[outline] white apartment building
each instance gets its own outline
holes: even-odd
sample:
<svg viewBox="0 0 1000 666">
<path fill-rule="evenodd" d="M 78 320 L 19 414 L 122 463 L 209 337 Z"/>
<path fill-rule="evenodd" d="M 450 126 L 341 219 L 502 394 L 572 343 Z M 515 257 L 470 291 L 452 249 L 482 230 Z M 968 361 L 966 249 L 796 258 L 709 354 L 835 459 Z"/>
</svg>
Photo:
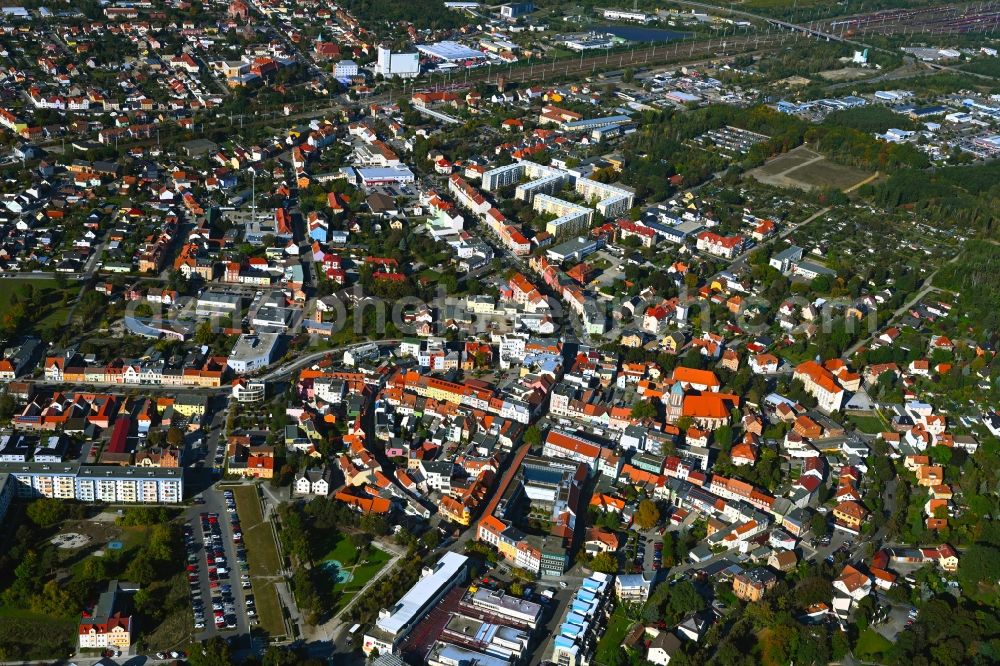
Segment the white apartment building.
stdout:
<svg viewBox="0 0 1000 666">
<path fill-rule="evenodd" d="M 549 213 L 557 216 L 557 218 L 548 222 L 546 226 L 546 231 L 554 235 L 570 233 L 586 230 L 589 226 L 593 216 L 592 209 L 565 201 L 556 197 L 545 194 L 539 194 L 534 197 L 532 207 L 536 212 Z"/>
<path fill-rule="evenodd" d="M 263 401 L 266 394 L 266 386 L 265 382 L 245 379 L 241 378 L 233 382 L 232 396 L 237 402 L 244 403 L 254 403 Z"/>
<path fill-rule="evenodd" d="M 59 499 L 73 499 L 83 502 L 169 504 L 179 503 L 183 498 L 183 470 L 179 468 L 166 468 L 81 465 L 77 463 L 1 463 L 0 473 L 8 473 L 16 480 L 15 495 L 21 498 L 45 497 Z"/>
</svg>

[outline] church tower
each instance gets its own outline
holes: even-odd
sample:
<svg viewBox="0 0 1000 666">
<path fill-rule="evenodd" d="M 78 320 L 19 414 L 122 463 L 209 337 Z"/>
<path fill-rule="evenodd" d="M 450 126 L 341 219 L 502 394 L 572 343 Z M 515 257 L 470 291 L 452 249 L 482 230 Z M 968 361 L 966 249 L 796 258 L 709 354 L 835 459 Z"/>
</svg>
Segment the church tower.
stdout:
<svg viewBox="0 0 1000 666">
<path fill-rule="evenodd" d="M 666 402 L 665 419 L 667 423 L 674 424 L 680 419 L 683 413 L 683 402 L 685 393 L 681 381 L 676 381 L 671 388 Z"/>
</svg>

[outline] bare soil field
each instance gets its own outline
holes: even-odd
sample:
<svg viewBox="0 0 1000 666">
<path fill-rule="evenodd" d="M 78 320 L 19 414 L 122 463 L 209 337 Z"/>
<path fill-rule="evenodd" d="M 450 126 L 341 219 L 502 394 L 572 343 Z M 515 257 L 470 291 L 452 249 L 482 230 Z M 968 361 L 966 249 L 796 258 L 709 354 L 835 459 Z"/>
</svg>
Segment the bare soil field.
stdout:
<svg viewBox="0 0 1000 666">
<path fill-rule="evenodd" d="M 801 146 L 772 160 L 766 164 L 747 173 L 760 182 L 770 185 L 808 190 L 818 187 L 831 187 L 846 190 L 869 178 L 871 174 L 861 170 L 835 163 L 827 159 L 821 154 L 806 147 Z"/>
</svg>

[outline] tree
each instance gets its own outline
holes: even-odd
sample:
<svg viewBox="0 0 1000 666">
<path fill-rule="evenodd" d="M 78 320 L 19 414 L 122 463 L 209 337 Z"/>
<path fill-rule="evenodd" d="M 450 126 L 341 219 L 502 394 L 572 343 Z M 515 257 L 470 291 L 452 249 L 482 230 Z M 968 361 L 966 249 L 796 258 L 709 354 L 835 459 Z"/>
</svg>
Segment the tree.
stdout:
<svg viewBox="0 0 1000 666">
<path fill-rule="evenodd" d="M 715 441 L 724 452 L 728 452 L 732 446 L 733 438 L 733 431 L 731 426 L 727 425 L 724 425 L 716 429 L 714 433 Z"/>
<path fill-rule="evenodd" d="M 80 570 L 80 576 L 83 581 L 94 583 L 106 580 L 108 576 L 108 569 L 105 558 L 100 557 L 88 557 L 82 564 Z"/>
<path fill-rule="evenodd" d="M 826 514 L 817 513 L 813 515 L 810 524 L 810 529 L 813 535 L 818 538 L 826 535 L 828 528 Z"/>
<path fill-rule="evenodd" d="M 830 581 L 819 576 L 811 576 L 801 581 L 794 589 L 794 595 L 795 601 L 800 608 L 805 608 L 813 604 L 829 600 L 832 593 L 832 586 Z"/>
<path fill-rule="evenodd" d="M 656 406 L 649 400 L 640 400 L 634 404 L 631 410 L 630 415 L 633 419 L 642 420 L 649 418 L 655 418 L 657 414 Z"/>
<path fill-rule="evenodd" d="M 183 433 L 177 426 L 171 426 L 166 433 L 166 442 L 173 447 L 178 447 L 182 446 L 184 440 Z"/>
<path fill-rule="evenodd" d="M 440 542 L 440 532 L 436 529 L 430 529 L 421 536 L 421 541 L 425 547 L 432 550 L 438 546 Z"/>
<path fill-rule="evenodd" d="M 371 542 L 371 536 L 363 532 L 352 532 L 348 538 L 355 551 L 355 561 L 358 561 L 364 554 L 367 550 Z"/>
<path fill-rule="evenodd" d="M 125 571 L 125 576 L 128 580 L 137 582 L 142 585 L 148 585 L 157 579 L 159 574 L 152 560 L 145 553 L 141 553 L 132 559 Z"/>
<path fill-rule="evenodd" d="M 831 285 L 831 281 L 829 276 L 825 275 L 819 275 L 813 279 L 810 286 L 814 292 L 822 294 L 830 293 Z"/>
<path fill-rule="evenodd" d="M 540 429 L 535 425 L 531 425 L 526 429 L 523 437 L 525 442 L 531 447 L 535 447 L 541 444 L 542 438 Z"/>
<path fill-rule="evenodd" d="M 704 599 L 691 582 L 687 580 L 682 580 L 671 588 L 668 607 L 676 619 L 682 618 L 688 614 L 702 610 L 706 607 L 706 603 Z"/>
<path fill-rule="evenodd" d="M 590 567 L 595 571 L 603 573 L 612 574 L 616 573 L 618 569 L 618 564 L 615 558 L 608 552 L 601 552 L 594 556 L 590 563 Z"/>
<path fill-rule="evenodd" d="M 263 656 L 262 663 L 263 666 L 297 666 L 302 663 L 302 659 L 294 651 L 271 645 L 268 647 Z"/>
<path fill-rule="evenodd" d="M 16 404 L 12 396 L 5 392 L 0 397 L 0 422 L 8 422 L 13 418 Z"/>
<path fill-rule="evenodd" d="M 229 666 L 233 661 L 231 650 L 228 641 L 220 636 L 216 636 L 204 643 L 201 650 L 195 649 L 189 656 L 189 663 L 193 666 Z"/>
<path fill-rule="evenodd" d="M 952 460 L 953 454 L 952 448 L 945 446 L 940 445 L 931 447 L 930 448 L 927 453 L 935 465 L 942 465 L 946 466 L 950 464 Z"/>
<path fill-rule="evenodd" d="M 642 530 L 648 530 L 655 526 L 660 521 L 660 513 L 655 503 L 649 500 L 642 500 L 639 504 L 634 520 L 635 524 Z"/>
<path fill-rule="evenodd" d="M 210 320 L 206 320 L 199 324 L 195 332 L 194 339 L 195 342 L 200 345 L 209 345 L 216 339 L 216 333 L 213 324 Z"/>
<path fill-rule="evenodd" d="M 66 589 L 60 585 L 57 580 L 53 579 L 44 584 L 41 595 L 32 596 L 31 605 L 31 609 L 37 613 L 57 616 L 63 614 L 67 608 L 72 606 L 72 601 Z"/>
<path fill-rule="evenodd" d="M 158 429 L 154 429 L 147 432 L 146 442 L 149 447 L 161 447 L 165 442 L 165 435 L 163 431 Z"/>
<path fill-rule="evenodd" d="M 31 503 L 27 508 L 27 516 L 32 522 L 41 527 L 48 527 L 60 522 L 66 518 L 67 514 L 67 508 L 64 501 L 51 498 L 42 498 Z"/>
<path fill-rule="evenodd" d="M 387 520 L 382 516 L 371 514 L 365 514 L 360 521 L 360 526 L 362 530 L 371 535 L 376 536 L 385 535 L 389 533 L 389 526 Z"/>
<path fill-rule="evenodd" d="M 958 574 L 959 580 L 966 594 L 976 595 L 980 584 L 995 584 L 1000 578 L 1000 548 L 984 544 L 974 544 L 965 551 L 960 560 Z"/>
</svg>

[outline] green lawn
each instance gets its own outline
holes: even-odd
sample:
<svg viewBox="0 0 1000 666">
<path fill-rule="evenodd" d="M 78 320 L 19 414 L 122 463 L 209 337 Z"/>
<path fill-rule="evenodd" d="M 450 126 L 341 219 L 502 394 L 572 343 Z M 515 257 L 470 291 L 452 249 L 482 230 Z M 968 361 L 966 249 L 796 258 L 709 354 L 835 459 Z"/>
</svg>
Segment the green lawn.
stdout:
<svg viewBox="0 0 1000 666">
<path fill-rule="evenodd" d="M 67 315 L 71 305 L 61 306 L 62 292 L 58 287 L 55 280 L 49 279 L 0 279 L 0 311 L 6 311 L 10 306 L 15 295 L 20 293 L 19 287 L 30 285 L 33 289 L 41 291 L 46 296 L 43 300 L 44 304 L 40 312 L 29 312 L 29 320 L 35 321 L 37 326 L 43 328 L 58 324 L 65 325 Z M 72 300 L 80 286 L 73 281 L 65 287 Z"/>
<path fill-rule="evenodd" d="M 800 352 L 793 351 L 791 348 L 782 348 L 774 352 L 776 355 L 794 365 L 797 365 L 811 358 L 808 353 L 808 350 L 804 350 Z"/>
<path fill-rule="evenodd" d="M 7 619 L 12 619 L 50 621 L 57 622 L 59 618 L 54 618 L 48 615 L 36 613 L 27 609 L 3 605 L 0 605 L 0 618 Z M 71 613 L 66 619 L 75 618 L 77 614 Z"/>
<path fill-rule="evenodd" d="M 350 565 L 354 562 L 356 551 L 346 536 L 342 535 L 341 536 L 331 550 L 322 558 L 324 561 L 332 559 L 337 560 L 346 565 Z"/>
<path fill-rule="evenodd" d="M 19 660 L 45 660 L 60 659 L 73 654 L 76 647 L 76 621 L 50 618 L 40 619 L 29 619 L 25 617 L 17 617 L 2 613 L 0 624 L 0 649 L 6 658 L 15 658 Z"/>
<path fill-rule="evenodd" d="M 390 560 L 390 555 L 379 549 L 373 548 L 369 552 L 362 563 L 356 566 L 353 571 L 353 578 L 350 585 L 359 588 L 373 578 Z"/>
<path fill-rule="evenodd" d="M 626 614 L 624 605 L 619 605 L 615 610 L 609 620 L 604 634 L 598 643 L 595 656 L 596 662 L 605 666 L 614 663 L 614 655 L 622 650 L 622 645 L 633 622 Z"/>
<path fill-rule="evenodd" d="M 338 597 L 332 611 L 331 615 L 335 615 L 345 608 L 353 599 L 357 593 L 355 592 L 347 592 L 345 591 Z"/>
<path fill-rule="evenodd" d="M 263 522 L 263 517 L 259 500 L 259 496 L 257 488 L 251 485 L 240 485 L 232 488 L 237 505 L 241 525 L 245 530 L 253 527 Z"/>
<path fill-rule="evenodd" d="M 186 576 L 180 572 L 172 579 L 168 581 L 158 581 L 147 589 L 152 591 L 158 588 L 167 587 L 166 598 L 163 607 L 172 609 L 165 614 L 155 627 L 151 627 L 148 632 L 143 632 L 142 637 L 149 652 L 168 651 L 186 643 L 192 639 L 194 628 Z"/>
<path fill-rule="evenodd" d="M 887 425 L 876 415 L 865 415 L 847 414 L 847 419 L 857 427 L 862 433 L 869 434 L 876 434 L 888 430 Z"/>
<path fill-rule="evenodd" d="M 369 581 L 379 575 L 391 559 L 391 555 L 380 549 L 373 547 L 369 549 L 360 562 L 355 563 L 357 554 L 348 537 L 342 534 L 336 543 L 323 559 L 323 561 L 334 559 L 342 563 L 352 574 L 352 579 L 345 583 L 338 583 L 331 581 L 334 591 L 337 596 L 337 601 L 333 612 L 335 613 L 344 608 Z"/>
<path fill-rule="evenodd" d="M 281 567 L 279 555 L 270 523 L 263 521 L 257 488 L 253 486 L 238 486 L 233 489 L 241 524 L 253 586 L 253 592 L 262 628 L 272 637 L 286 635 L 281 605 L 274 584 L 281 576 Z"/>
<path fill-rule="evenodd" d="M 418 277 L 425 278 L 432 281 L 436 281 L 440 279 L 441 275 L 438 271 L 429 268 L 425 269 L 418 274 Z"/>
<path fill-rule="evenodd" d="M 874 660 L 879 658 L 892 646 L 891 642 L 875 631 L 871 629 L 867 629 L 860 634 L 854 653 L 857 658 L 867 660 Z"/>
</svg>

